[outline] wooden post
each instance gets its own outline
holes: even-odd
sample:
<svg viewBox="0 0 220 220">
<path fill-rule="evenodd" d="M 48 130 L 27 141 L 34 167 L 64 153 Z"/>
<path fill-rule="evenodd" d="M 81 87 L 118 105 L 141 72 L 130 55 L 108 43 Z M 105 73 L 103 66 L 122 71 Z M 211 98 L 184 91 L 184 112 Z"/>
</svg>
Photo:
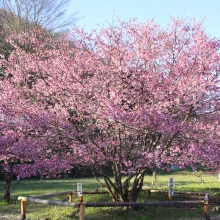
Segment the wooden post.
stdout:
<svg viewBox="0 0 220 220">
<path fill-rule="evenodd" d="M 79 199 L 80 202 L 83 202 L 83 196 L 80 196 Z"/>
<path fill-rule="evenodd" d="M 26 219 L 26 209 L 25 204 L 26 206 L 26 201 L 21 199 L 20 201 L 21 203 L 21 210 L 22 220 Z"/>
<path fill-rule="evenodd" d="M 84 220 L 85 216 L 85 206 L 82 202 L 80 205 L 80 213 L 79 217 L 80 215 L 80 220 Z"/>
<path fill-rule="evenodd" d="M 204 200 L 204 211 L 206 220 L 210 220 L 209 205 L 209 195 L 206 193 Z"/>
<path fill-rule="evenodd" d="M 27 198 L 25 197 L 19 196 L 18 199 L 20 201 L 21 207 L 21 211 L 22 219 L 21 217 L 22 220 L 26 219 L 26 204 Z"/>
<path fill-rule="evenodd" d="M 73 201 L 72 198 L 73 193 L 69 193 L 69 202 L 72 202 Z"/>
<path fill-rule="evenodd" d="M 172 201 L 172 196 L 168 195 L 168 200 L 171 201 Z"/>
</svg>

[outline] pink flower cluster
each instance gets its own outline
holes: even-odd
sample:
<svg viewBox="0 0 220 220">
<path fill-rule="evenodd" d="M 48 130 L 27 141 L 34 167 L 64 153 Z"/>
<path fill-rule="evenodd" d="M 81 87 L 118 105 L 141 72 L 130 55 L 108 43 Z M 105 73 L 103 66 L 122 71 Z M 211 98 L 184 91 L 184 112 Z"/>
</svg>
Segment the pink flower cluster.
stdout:
<svg viewBox="0 0 220 220">
<path fill-rule="evenodd" d="M 217 41 L 206 34 L 201 24 L 194 21 L 186 25 L 184 21 L 172 18 L 170 25 L 165 29 L 151 21 L 144 24 L 134 21 L 126 22 L 120 21 L 118 26 L 114 26 L 87 34 L 81 29 L 75 28 L 71 36 L 66 39 L 55 39 L 41 32 L 32 32 L 28 34 L 13 35 L 8 39 L 14 48 L 8 59 L 1 59 L 1 66 L 5 76 L 0 82 L 0 115 L 3 116 L 0 122 L 0 159 L 6 167 L 10 166 L 14 173 L 22 177 L 28 177 L 32 175 L 53 176 L 61 172 L 65 172 L 73 166 L 83 167 L 96 171 L 105 166 L 111 167 L 115 162 L 123 173 L 136 173 L 139 169 L 149 167 L 167 168 L 174 164 L 180 167 L 189 166 L 195 167 L 200 164 L 208 169 L 218 169 L 220 164 L 220 95 L 219 86 L 220 56 Z"/>
</svg>

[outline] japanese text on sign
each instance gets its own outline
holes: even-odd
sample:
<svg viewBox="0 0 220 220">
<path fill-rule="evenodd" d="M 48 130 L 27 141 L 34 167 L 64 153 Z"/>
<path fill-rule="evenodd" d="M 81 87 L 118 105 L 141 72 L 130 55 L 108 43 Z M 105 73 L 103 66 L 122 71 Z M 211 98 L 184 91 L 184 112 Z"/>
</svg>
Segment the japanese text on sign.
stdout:
<svg viewBox="0 0 220 220">
<path fill-rule="evenodd" d="M 173 196 L 174 194 L 174 183 L 173 178 L 169 178 L 168 182 L 169 180 L 168 184 L 169 188 L 169 196 Z"/>
<path fill-rule="evenodd" d="M 77 195 L 78 197 L 82 196 L 82 183 L 77 183 Z"/>
</svg>

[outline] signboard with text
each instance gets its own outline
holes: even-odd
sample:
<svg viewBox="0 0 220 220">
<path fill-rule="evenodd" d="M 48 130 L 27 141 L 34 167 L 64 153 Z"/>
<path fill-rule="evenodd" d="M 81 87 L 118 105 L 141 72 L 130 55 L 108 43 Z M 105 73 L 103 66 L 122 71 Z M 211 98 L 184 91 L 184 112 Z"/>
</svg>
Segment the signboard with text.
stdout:
<svg viewBox="0 0 220 220">
<path fill-rule="evenodd" d="M 173 196 L 174 194 L 174 183 L 173 178 L 169 178 L 168 182 L 169 190 L 168 189 L 169 193 L 168 191 L 169 196 Z"/>
<path fill-rule="evenodd" d="M 82 183 L 77 183 L 77 196 L 80 197 L 82 196 Z"/>
</svg>

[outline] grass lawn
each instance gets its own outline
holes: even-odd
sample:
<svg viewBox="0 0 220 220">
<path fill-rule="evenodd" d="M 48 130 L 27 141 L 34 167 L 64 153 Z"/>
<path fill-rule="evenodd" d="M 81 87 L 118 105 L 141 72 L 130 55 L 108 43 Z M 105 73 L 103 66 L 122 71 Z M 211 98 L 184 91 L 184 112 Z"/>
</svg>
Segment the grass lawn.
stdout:
<svg viewBox="0 0 220 220">
<path fill-rule="evenodd" d="M 127 211 L 119 207 L 107 207 L 85 208 L 85 220 L 92 220 L 144 220 L 149 219 L 156 220 L 200 219 L 204 219 L 203 205 L 189 206 L 168 206 L 164 207 L 160 206 L 139 207 L 137 211 Z M 57 192 L 61 192 L 71 190 L 75 190 L 77 182 L 81 182 L 83 185 L 83 191 L 93 191 L 100 185 L 92 178 L 84 178 L 80 179 L 63 179 L 23 180 L 19 183 L 15 181 L 12 184 L 11 195 L 12 201 L 8 205 L 0 201 L 0 216 L 7 216 L 9 220 L 20 219 L 20 204 L 17 200 L 17 196 L 31 196 Z M 184 171 L 166 174 L 159 174 L 157 177 L 157 189 L 163 189 L 167 190 L 168 180 L 169 177 L 174 177 L 175 191 L 191 191 L 206 192 L 216 196 L 220 199 L 220 182 L 217 175 L 213 175 L 203 174 L 199 172 L 182 172 Z M 79 210 L 71 207 L 53 206 L 39 204 L 27 202 L 26 209 L 27 219 L 35 220 L 62 220 L 79 219 Z M 152 193 L 151 196 L 146 192 L 141 192 L 138 201 L 162 201 L 167 200 L 167 193 Z M 111 198 L 106 194 L 101 195 L 84 195 L 84 202 L 112 202 Z M 183 200 L 199 200 L 205 198 L 202 196 L 193 196 L 179 195 L 175 194 L 173 198 L 174 201 Z M 220 219 L 220 211 L 214 211 L 214 207 L 210 206 L 211 219 Z M 147 175 L 146 174 L 144 185 L 146 187 L 151 187 L 152 177 Z M 58 200 L 68 201 L 68 196 L 59 196 L 61 197 L 49 198 Z M 0 190 L 3 191 L 4 181 L 0 181 Z M 78 202 L 78 198 L 73 197 L 74 202 Z M 214 206 L 220 206 L 219 204 Z"/>
</svg>

